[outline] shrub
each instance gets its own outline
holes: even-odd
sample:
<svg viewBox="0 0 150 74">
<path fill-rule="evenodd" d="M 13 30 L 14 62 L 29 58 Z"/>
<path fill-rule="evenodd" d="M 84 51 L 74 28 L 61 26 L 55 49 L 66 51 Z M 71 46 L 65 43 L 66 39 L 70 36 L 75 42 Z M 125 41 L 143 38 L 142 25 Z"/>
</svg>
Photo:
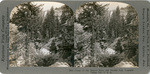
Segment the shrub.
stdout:
<svg viewBox="0 0 150 74">
<path fill-rule="evenodd" d="M 105 57 L 101 59 L 101 64 L 102 62 L 103 67 L 112 67 L 117 64 L 121 62 L 123 60 L 123 56 L 120 54 L 114 54 L 116 55 L 105 56 Z"/>
<path fill-rule="evenodd" d="M 36 63 L 38 66 L 42 66 L 47 67 L 53 64 L 58 60 L 52 56 L 44 56 L 46 57 L 41 57 L 37 58 Z"/>
</svg>

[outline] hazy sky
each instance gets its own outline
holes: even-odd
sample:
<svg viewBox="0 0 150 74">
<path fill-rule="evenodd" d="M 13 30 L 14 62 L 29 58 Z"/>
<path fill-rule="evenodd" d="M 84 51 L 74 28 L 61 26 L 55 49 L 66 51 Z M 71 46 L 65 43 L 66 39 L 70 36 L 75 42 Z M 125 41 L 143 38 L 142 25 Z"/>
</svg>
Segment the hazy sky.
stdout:
<svg viewBox="0 0 150 74">
<path fill-rule="evenodd" d="M 53 5 L 54 8 L 59 7 L 61 7 L 63 4 L 64 6 L 64 4 L 57 2 L 33 2 L 38 5 L 43 4 L 44 4 L 43 7 L 43 11 L 50 10 L 50 9 Z"/>
<path fill-rule="evenodd" d="M 115 10 L 117 6 L 121 7 L 119 8 L 126 7 L 128 4 L 120 2 L 100 2 L 98 3 L 103 5 L 104 4 L 109 4 L 108 7 L 109 10 Z"/>
<path fill-rule="evenodd" d="M 43 5 L 43 9 L 44 11 L 49 10 L 53 5 L 54 8 L 59 7 L 60 7 L 65 4 L 62 3 L 54 2 L 33 2 L 38 5 L 43 4 L 45 5 Z M 107 4 L 109 4 L 108 7 L 109 10 L 115 10 L 117 6 L 121 7 L 119 8 L 126 7 L 128 4 L 120 2 L 97 2 L 100 4 L 104 4 L 102 5 Z"/>
</svg>

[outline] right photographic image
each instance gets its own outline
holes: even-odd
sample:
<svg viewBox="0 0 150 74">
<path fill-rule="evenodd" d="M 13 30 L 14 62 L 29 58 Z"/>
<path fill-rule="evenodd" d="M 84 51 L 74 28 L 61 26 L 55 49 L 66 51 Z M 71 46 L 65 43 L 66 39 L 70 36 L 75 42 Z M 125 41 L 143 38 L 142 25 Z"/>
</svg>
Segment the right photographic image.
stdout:
<svg viewBox="0 0 150 74">
<path fill-rule="evenodd" d="M 74 17 L 75 15 L 74 30 L 74 67 L 109 67 L 128 68 L 138 68 L 138 59 L 139 61 L 138 52 L 138 44 L 139 46 L 138 39 L 139 36 L 138 31 L 138 15 L 134 7 L 126 3 L 118 2 L 89 2 L 80 6 L 76 11 Z"/>
</svg>

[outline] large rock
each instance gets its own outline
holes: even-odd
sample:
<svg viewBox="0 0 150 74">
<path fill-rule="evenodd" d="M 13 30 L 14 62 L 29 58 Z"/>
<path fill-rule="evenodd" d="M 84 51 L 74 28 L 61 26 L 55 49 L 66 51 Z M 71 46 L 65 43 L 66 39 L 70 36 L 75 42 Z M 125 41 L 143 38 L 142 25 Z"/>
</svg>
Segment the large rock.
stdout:
<svg viewBox="0 0 150 74">
<path fill-rule="evenodd" d="M 116 51 L 110 48 L 106 48 L 106 52 L 110 55 L 112 55 L 116 54 Z"/>
<path fill-rule="evenodd" d="M 41 48 L 40 50 L 40 54 L 44 55 L 47 56 L 45 55 L 50 55 L 51 52 L 47 49 L 45 48 Z"/>
<path fill-rule="evenodd" d="M 57 62 L 55 63 L 48 67 L 70 67 L 69 64 L 68 64 L 65 62 Z"/>
<path fill-rule="evenodd" d="M 122 61 L 120 63 L 114 66 L 114 67 L 118 67 L 131 68 L 137 68 L 137 66 L 134 66 L 134 64 L 132 62 Z"/>
</svg>

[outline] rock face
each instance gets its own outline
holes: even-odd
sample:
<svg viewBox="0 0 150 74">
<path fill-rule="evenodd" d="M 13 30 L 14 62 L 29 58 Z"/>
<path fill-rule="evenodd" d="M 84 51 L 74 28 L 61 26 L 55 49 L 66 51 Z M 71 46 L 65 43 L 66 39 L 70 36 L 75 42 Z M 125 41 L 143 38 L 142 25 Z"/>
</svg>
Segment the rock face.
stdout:
<svg viewBox="0 0 150 74">
<path fill-rule="evenodd" d="M 69 64 L 68 64 L 65 62 L 57 62 L 55 63 L 48 67 L 70 67 Z"/>
<path fill-rule="evenodd" d="M 120 63 L 114 66 L 114 67 L 118 67 L 131 68 L 137 68 L 139 67 L 135 66 L 134 65 L 132 62 L 122 61 Z"/>
</svg>

